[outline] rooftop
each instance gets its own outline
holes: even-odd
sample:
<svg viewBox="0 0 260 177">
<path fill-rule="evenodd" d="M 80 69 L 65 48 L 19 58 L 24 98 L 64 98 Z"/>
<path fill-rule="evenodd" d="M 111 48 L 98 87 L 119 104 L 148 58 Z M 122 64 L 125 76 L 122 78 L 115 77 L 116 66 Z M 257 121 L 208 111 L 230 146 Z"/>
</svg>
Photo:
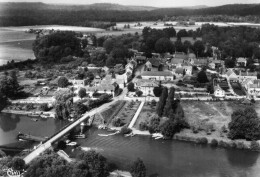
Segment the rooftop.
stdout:
<svg viewBox="0 0 260 177">
<path fill-rule="evenodd" d="M 184 61 L 184 59 L 178 58 L 174 58 L 172 59 L 171 60 L 172 65 L 173 64 L 177 64 L 185 62 Z"/>
<path fill-rule="evenodd" d="M 184 54 L 186 53 L 181 52 L 177 52 L 174 54 L 174 58 L 179 59 L 187 60 L 188 59 L 188 55 Z"/>
<path fill-rule="evenodd" d="M 257 73 L 255 72 L 241 72 L 240 75 L 243 76 L 257 76 Z"/>
<path fill-rule="evenodd" d="M 173 74 L 169 71 L 146 71 L 142 72 L 141 76 L 173 76 Z"/>
</svg>

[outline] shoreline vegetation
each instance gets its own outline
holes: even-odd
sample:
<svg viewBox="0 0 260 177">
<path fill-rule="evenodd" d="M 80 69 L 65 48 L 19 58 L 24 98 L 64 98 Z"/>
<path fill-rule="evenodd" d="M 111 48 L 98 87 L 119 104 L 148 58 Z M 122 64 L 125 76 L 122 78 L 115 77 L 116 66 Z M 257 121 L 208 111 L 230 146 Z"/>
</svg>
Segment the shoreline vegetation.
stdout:
<svg viewBox="0 0 260 177">
<path fill-rule="evenodd" d="M 204 145 L 209 145 L 209 146 L 217 148 L 217 147 L 222 148 L 236 149 L 243 150 L 247 150 L 260 152 L 259 141 L 248 141 L 243 139 L 233 140 L 223 137 L 218 137 L 211 135 L 195 134 L 191 132 L 193 131 L 189 129 L 185 129 L 179 133 L 175 134 L 172 139 L 167 139 L 163 138 L 161 139 L 168 140 L 173 140 L 182 141 Z M 161 133 L 156 133 L 152 134 L 147 131 L 142 131 L 135 128 L 132 128 L 132 132 L 134 135 L 143 136 L 150 136 L 156 139 L 156 137 L 160 137 Z M 120 127 L 116 128 L 110 128 L 110 130 L 120 131 Z M 256 147 L 252 146 L 256 143 L 257 143 L 258 147 Z"/>
</svg>

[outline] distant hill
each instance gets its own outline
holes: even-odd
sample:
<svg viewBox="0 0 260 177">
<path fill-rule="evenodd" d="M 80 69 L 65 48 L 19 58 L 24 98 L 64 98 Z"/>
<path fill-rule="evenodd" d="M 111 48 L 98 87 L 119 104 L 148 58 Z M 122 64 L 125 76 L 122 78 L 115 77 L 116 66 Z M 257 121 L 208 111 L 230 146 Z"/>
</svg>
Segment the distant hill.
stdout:
<svg viewBox="0 0 260 177">
<path fill-rule="evenodd" d="M 187 20 L 193 17 L 197 17 L 195 21 L 220 21 L 229 22 L 233 21 L 242 22 L 255 22 L 260 23 L 260 4 L 233 4 L 214 7 L 200 6 L 193 6 L 173 8 L 160 8 L 145 6 L 129 6 L 117 4 L 105 3 L 99 3 L 88 5 L 69 5 L 55 4 L 33 3 L 14 3 L 8 2 L 6 3 L 0 3 L 0 26 L 15 26 L 38 25 L 49 25 L 53 24 L 81 26 L 89 26 L 90 22 L 96 21 L 98 22 L 102 21 L 115 22 L 124 22 L 147 21 L 155 21 L 164 19 L 165 17 L 169 17 L 174 20 L 180 20 L 185 18 L 177 18 L 183 15 Z"/>
<path fill-rule="evenodd" d="M 201 9 L 208 8 L 208 6 L 204 5 L 197 5 L 195 6 L 186 6 L 178 7 L 176 8 L 189 9 Z"/>
<path fill-rule="evenodd" d="M 59 10 L 71 10 L 75 11 L 80 10 L 103 10 L 130 11 L 150 11 L 158 8 L 155 7 L 145 6 L 129 6 L 117 4 L 107 3 L 98 3 L 87 5 L 74 5 L 54 4 L 46 4 L 39 2 L 32 3 L 22 2 L 3 2 L 5 3 L 0 3 L 0 10 L 13 9 L 27 9 L 44 10 L 48 9 Z"/>
<path fill-rule="evenodd" d="M 146 6 L 129 6 L 116 4 L 106 3 L 94 3 L 96 4 L 87 5 L 83 6 L 87 9 L 87 8 L 99 10 L 110 10 L 125 11 L 125 10 L 128 11 L 150 11 L 158 8 L 154 7 Z"/>
</svg>

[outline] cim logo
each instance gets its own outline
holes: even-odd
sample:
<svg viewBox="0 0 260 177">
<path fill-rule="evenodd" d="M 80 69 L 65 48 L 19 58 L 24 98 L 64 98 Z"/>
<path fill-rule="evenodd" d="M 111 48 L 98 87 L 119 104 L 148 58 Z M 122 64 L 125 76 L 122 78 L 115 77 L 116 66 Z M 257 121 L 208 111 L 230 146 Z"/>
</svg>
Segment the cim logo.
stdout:
<svg viewBox="0 0 260 177">
<path fill-rule="evenodd" d="M 14 170 L 11 168 L 9 168 L 5 166 L 3 168 L 2 166 L 1 172 L 3 172 L 7 174 L 3 176 L 0 176 L 1 177 L 6 177 L 6 175 L 9 177 L 23 177 L 23 174 L 20 173 L 20 171 Z"/>
</svg>

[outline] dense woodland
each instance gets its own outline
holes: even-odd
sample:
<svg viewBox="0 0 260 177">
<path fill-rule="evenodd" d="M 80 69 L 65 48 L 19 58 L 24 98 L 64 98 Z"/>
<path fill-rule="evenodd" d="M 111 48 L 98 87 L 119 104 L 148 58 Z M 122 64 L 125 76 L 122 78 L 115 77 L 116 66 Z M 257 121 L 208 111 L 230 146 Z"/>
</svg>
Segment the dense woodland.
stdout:
<svg viewBox="0 0 260 177">
<path fill-rule="evenodd" d="M 0 14 L 0 26 L 15 26 L 38 25 L 51 25 L 49 24 L 64 25 L 91 26 L 99 27 L 95 22 L 105 21 L 106 22 L 126 22 L 145 21 L 168 20 L 180 20 L 189 18 L 195 20 L 202 21 L 247 22 L 260 22 L 260 5 L 256 4 L 240 4 L 228 5 L 199 9 L 168 8 L 146 8 L 122 6 L 117 5 L 91 6 L 75 6 L 51 5 L 40 3 L 1 3 Z M 101 28 L 106 26 L 100 25 Z"/>
</svg>

